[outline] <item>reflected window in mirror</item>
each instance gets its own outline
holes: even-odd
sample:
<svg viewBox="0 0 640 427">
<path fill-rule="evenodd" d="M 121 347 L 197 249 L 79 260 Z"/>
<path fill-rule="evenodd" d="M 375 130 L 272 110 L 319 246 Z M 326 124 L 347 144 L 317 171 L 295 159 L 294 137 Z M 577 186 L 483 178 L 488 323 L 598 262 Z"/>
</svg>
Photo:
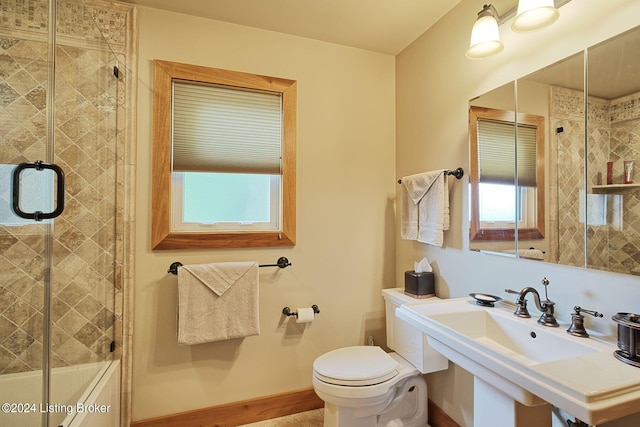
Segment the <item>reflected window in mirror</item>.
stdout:
<svg viewBox="0 0 640 427">
<path fill-rule="evenodd" d="M 515 240 L 517 234 L 519 240 L 530 239 L 542 239 L 544 235 L 544 164 L 544 117 L 528 114 L 517 114 L 509 111 L 473 106 L 470 110 L 470 152 L 471 156 L 470 175 L 470 241 L 496 241 Z"/>
<path fill-rule="evenodd" d="M 156 60 L 154 64 L 154 130 L 152 200 L 152 249 L 289 246 L 295 245 L 295 142 L 296 120 L 296 81 L 200 66 Z"/>
</svg>

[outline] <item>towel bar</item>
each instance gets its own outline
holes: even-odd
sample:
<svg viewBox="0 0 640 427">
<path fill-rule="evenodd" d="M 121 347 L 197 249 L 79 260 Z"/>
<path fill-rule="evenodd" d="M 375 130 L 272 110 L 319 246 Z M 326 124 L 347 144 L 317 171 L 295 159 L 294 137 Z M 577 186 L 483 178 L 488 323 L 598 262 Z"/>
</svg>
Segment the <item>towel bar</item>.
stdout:
<svg viewBox="0 0 640 427">
<path fill-rule="evenodd" d="M 453 170 L 446 170 L 445 173 L 447 175 L 453 175 L 455 178 L 460 179 L 464 176 L 464 172 L 463 168 L 459 167 L 457 169 Z M 399 185 L 400 183 L 401 185 L 402 181 L 401 179 L 397 181 Z"/>
<path fill-rule="evenodd" d="M 298 316 L 298 313 L 296 312 L 292 312 L 290 308 L 288 307 L 284 307 L 282 311 L 283 314 L 287 316 Z M 320 312 L 318 305 L 315 304 L 311 306 L 315 314 L 319 314 Z"/>
<path fill-rule="evenodd" d="M 274 267 L 285 268 L 292 265 L 286 257 L 280 257 L 275 264 L 269 264 L 259 265 L 259 267 Z M 178 274 L 178 268 L 184 265 L 180 262 L 173 262 L 170 266 L 167 272 L 168 273 L 176 275 Z"/>
</svg>

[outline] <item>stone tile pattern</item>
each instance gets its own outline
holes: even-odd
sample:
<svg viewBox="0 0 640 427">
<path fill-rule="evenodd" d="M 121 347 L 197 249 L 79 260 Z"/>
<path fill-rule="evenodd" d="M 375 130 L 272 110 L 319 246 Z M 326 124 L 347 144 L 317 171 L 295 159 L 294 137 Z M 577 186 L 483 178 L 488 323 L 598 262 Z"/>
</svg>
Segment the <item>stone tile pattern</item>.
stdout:
<svg viewBox="0 0 640 427">
<path fill-rule="evenodd" d="M 583 177 L 584 141 L 585 134 L 583 117 L 584 101 L 582 92 L 563 88 L 553 87 L 551 91 L 551 121 L 554 125 L 553 130 L 562 125 L 564 131 L 556 137 L 557 149 L 551 156 L 557 156 L 558 204 L 558 261 L 563 264 L 580 266 L 584 265 L 584 229 L 579 217 L 579 190 L 584 187 Z M 588 193 L 593 185 L 606 183 L 606 161 L 614 161 L 614 183 L 623 183 L 623 160 L 636 160 L 636 172 L 640 166 L 640 92 L 612 100 L 606 100 L 593 97 L 588 98 L 588 115 L 589 129 L 587 137 L 588 151 L 587 156 Z M 621 192 L 623 216 L 622 226 L 619 230 L 610 222 L 606 225 L 590 225 L 587 229 L 587 267 L 623 273 L 640 274 L 640 190 L 630 189 Z M 614 201 L 612 196 L 608 196 L 608 215 L 612 215 Z M 640 181 L 640 172 L 635 179 Z"/>
<path fill-rule="evenodd" d="M 587 171 L 587 178 L 588 193 L 591 193 L 592 185 L 606 184 L 606 164 L 610 156 L 610 134 L 611 130 L 610 107 L 609 101 L 589 96 L 588 100 Z M 591 268 L 610 270 L 609 259 L 609 235 L 612 228 L 610 225 L 588 225 L 587 230 L 587 265 Z"/>
<path fill-rule="evenodd" d="M 550 120 L 552 132 L 552 137 L 555 136 L 557 145 L 556 150 L 551 156 L 557 156 L 557 186 L 558 198 L 557 202 L 558 216 L 558 262 L 565 265 L 580 266 L 584 264 L 583 250 L 584 246 L 584 235 L 583 228 L 579 220 L 579 202 L 578 197 L 579 191 L 583 186 L 584 167 L 582 166 L 584 155 L 584 99 L 582 93 L 561 88 L 553 87 L 551 91 L 551 99 Z M 555 132 L 561 126 L 562 132 Z"/>
<path fill-rule="evenodd" d="M 634 170 L 635 168 L 634 181 L 640 184 L 640 92 L 611 101 L 610 160 L 614 162 L 614 182 L 624 182 L 623 167 L 623 160 L 635 160 Z M 609 233 L 609 270 L 640 275 L 640 189 L 623 191 L 623 226 L 620 230 L 612 228 Z"/>
<path fill-rule="evenodd" d="M 324 408 L 321 409 L 313 410 L 291 415 L 254 423 L 242 425 L 238 427 L 318 427 L 322 427 L 324 422 Z"/>
<path fill-rule="evenodd" d="M 106 39 L 111 46 L 115 45 L 124 46 L 126 34 L 126 28 L 124 15 L 112 12 L 106 7 L 86 6 L 82 0 L 57 0 L 57 35 L 87 42 L 93 41 L 102 44 Z M 49 10 L 48 5 L 48 0 L 3 0 L 0 4 L 0 27 L 36 32 L 46 34 Z M 96 26 L 94 19 L 98 15 L 103 24 L 99 30 Z"/>
<path fill-rule="evenodd" d="M 114 338 L 115 304 L 113 287 L 120 287 L 116 266 L 119 262 L 122 227 L 117 227 L 122 198 L 120 188 L 123 178 L 118 170 L 122 148 L 115 133 L 119 93 L 118 84 L 112 73 L 114 55 L 95 42 L 102 37 L 93 24 L 91 15 L 79 1 L 65 1 L 58 4 L 59 42 L 56 52 L 55 119 L 55 162 L 65 170 L 67 186 L 65 211 L 53 226 L 39 223 L 22 226 L 0 226 L 0 374 L 36 370 L 42 368 L 43 312 L 43 281 L 46 265 L 43 255 L 47 230 L 52 229 L 52 367 L 64 366 L 103 360 L 111 357 L 109 347 Z M 0 6 L 0 133 L 1 137 L 0 163 L 8 164 L 47 159 L 46 110 L 48 85 L 46 29 L 46 1 L 3 0 Z M 8 190 L 0 194 L 3 204 L 10 198 Z"/>
</svg>

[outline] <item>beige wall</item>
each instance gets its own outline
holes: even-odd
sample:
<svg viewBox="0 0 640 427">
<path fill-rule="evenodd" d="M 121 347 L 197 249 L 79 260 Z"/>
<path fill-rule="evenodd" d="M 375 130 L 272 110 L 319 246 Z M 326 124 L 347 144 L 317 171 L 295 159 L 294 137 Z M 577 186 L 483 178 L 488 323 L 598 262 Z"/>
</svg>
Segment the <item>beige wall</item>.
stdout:
<svg viewBox="0 0 640 427">
<path fill-rule="evenodd" d="M 605 2 L 594 0 L 573 1 L 562 7 L 559 21 L 551 27 L 531 34 L 515 34 L 509 29 L 510 21 L 500 26 L 505 49 L 497 56 L 480 61 L 470 61 L 463 56 L 468 46 L 470 30 L 483 3 L 478 0 L 465 0 L 397 57 L 396 73 L 397 135 L 396 165 L 398 177 L 431 169 L 468 167 L 468 100 L 490 90 L 637 25 L 640 14 L 640 3 L 636 0 L 613 0 Z M 517 289 L 530 285 L 541 289 L 540 280 L 546 276 L 550 279 L 549 296 L 555 302 L 560 319 L 566 322 L 575 304 L 607 313 L 602 320 L 589 320 L 589 327 L 611 334 L 616 333 L 610 316 L 618 311 L 637 310 L 637 302 L 640 297 L 640 282 L 637 277 L 561 266 L 534 261 L 511 259 L 466 251 L 467 224 L 464 213 L 468 211 L 466 182 L 455 182 L 451 184 L 452 229 L 445 234 L 445 248 L 440 249 L 398 239 L 396 243 L 397 280 L 412 262 L 426 255 L 431 260 L 437 275 L 437 291 L 441 297 L 465 295 L 470 292 L 481 291 L 507 297 L 503 292 L 506 287 Z M 428 376 L 430 398 L 463 426 L 473 426 L 473 383 L 469 374 L 455 366 L 444 372 Z M 624 426 L 638 425 L 628 421 Z"/>
<path fill-rule="evenodd" d="M 139 75 L 135 329 L 133 380 L 133 420 L 139 420 L 192 409 L 311 387 L 311 363 L 320 354 L 336 347 L 366 343 L 366 336 L 373 335 L 377 342 L 384 342 L 384 312 L 380 289 L 393 286 L 395 270 L 394 253 L 395 140 L 394 57 L 317 41 L 140 7 L 139 12 Z M 294 79 L 298 81 L 298 117 L 297 244 L 295 248 L 172 251 L 150 251 L 150 222 L 152 102 L 152 59 L 161 59 Z M 176 277 L 165 273 L 171 262 L 195 263 L 253 260 L 269 264 L 286 255 L 294 266 L 284 269 L 260 269 L 260 336 L 193 346 L 178 346 L 176 338 Z M 284 320 L 281 311 L 284 306 L 297 307 L 318 304 L 322 312 L 311 325 L 299 325 Z"/>
<path fill-rule="evenodd" d="M 637 278 L 530 261 L 506 259 L 466 251 L 466 181 L 451 181 L 452 228 L 446 235 L 443 249 L 400 240 L 394 226 L 395 178 L 436 168 L 468 167 L 467 140 L 467 100 L 636 25 L 640 4 L 637 0 L 573 1 L 563 7 L 560 20 L 552 27 L 534 34 L 513 34 L 503 25 L 504 50 L 499 56 L 481 61 L 468 61 L 464 56 L 471 27 L 482 2 L 465 0 L 400 55 L 394 57 L 140 7 L 140 50 L 137 231 L 133 419 L 137 420 L 311 386 L 311 363 L 316 356 L 334 347 L 363 343 L 370 333 L 382 343 L 384 315 L 379 289 L 393 286 L 418 258 L 427 255 L 435 267 L 439 296 L 462 296 L 477 290 L 502 295 L 504 287 L 538 286 L 543 275 L 550 278 L 550 298 L 557 302 L 560 319 L 567 319 L 574 304 L 609 314 L 586 326 L 614 334 L 610 315 L 618 311 L 637 312 L 640 287 Z M 254 249 L 151 252 L 149 244 L 151 153 L 151 61 L 156 58 L 298 79 L 298 246 L 290 249 Z M 164 273 L 174 259 L 187 263 L 254 259 L 270 263 L 284 254 L 294 265 L 283 271 L 261 271 L 261 336 L 189 347 L 178 347 L 175 337 L 176 279 Z M 430 398 L 463 426 L 473 425 L 472 381 L 469 374 L 454 366 L 444 373 L 428 375 Z M 323 311 L 314 323 L 303 328 L 284 322 L 279 312 L 283 306 L 306 306 L 317 303 Z"/>
</svg>

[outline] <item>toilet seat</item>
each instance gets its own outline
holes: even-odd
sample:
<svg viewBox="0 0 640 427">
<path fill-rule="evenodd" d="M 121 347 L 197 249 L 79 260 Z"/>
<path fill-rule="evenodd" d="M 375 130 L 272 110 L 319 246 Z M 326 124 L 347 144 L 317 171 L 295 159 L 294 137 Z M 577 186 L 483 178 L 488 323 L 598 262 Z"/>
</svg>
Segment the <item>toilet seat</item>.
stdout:
<svg viewBox="0 0 640 427">
<path fill-rule="evenodd" d="M 324 354 L 316 359 L 313 364 L 314 376 L 320 381 L 330 384 L 342 386 L 360 387 L 379 384 L 390 380 L 398 376 L 401 367 L 397 361 L 377 346 L 353 346 L 334 350 Z"/>
</svg>

